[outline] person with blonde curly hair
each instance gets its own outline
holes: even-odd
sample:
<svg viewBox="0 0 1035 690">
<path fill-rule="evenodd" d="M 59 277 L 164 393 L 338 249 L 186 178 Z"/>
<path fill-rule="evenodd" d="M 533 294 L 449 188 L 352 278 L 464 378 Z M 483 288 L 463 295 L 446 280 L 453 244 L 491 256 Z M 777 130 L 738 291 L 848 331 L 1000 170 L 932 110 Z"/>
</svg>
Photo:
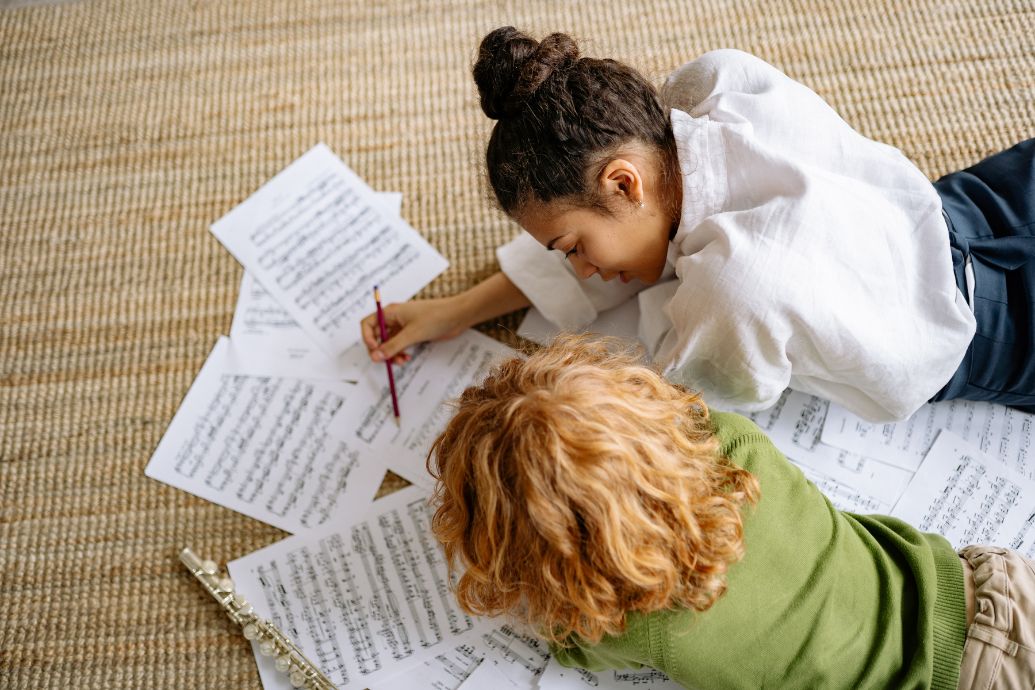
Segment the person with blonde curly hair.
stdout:
<svg viewBox="0 0 1035 690">
<path fill-rule="evenodd" d="M 957 555 L 947 540 L 888 516 L 851 514 L 837 510 L 749 419 L 733 414 L 710 412 L 700 396 L 670 382 L 615 342 L 568 335 L 528 357 L 501 362 L 481 384 L 465 390 L 448 425 L 434 443 L 427 464 L 436 479 L 434 533 L 444 547 L 460 605 L 472 615 L 507 615 L 536 629 L 562 664 L 593 669 L 653 666 L 689 688 L 881 688 L 1032 687 L 1035 671 L 1035 570 L 1019 553 L 993 547 L 969 547 Z"/>
</svg>

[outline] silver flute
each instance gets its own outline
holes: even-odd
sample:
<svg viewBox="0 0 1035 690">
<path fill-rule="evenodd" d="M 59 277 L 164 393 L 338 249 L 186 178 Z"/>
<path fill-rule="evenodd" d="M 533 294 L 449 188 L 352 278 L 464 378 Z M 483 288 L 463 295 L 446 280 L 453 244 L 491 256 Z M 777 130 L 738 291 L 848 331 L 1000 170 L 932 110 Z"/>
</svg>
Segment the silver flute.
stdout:
<svg viewBox="0 0 1035 690">
<path fill-rule="evenodd" d="M 337 690 L 331 682 L 301 651 L 286 635 L 270 622 L 257 616 L 252 607 L 242 596 L 234 591 L 234 583 L 228 576 L 220 573 L 214 561 L 201 559 L 187 547 L 180 552 L 180 559 L 209 593 L 219 602 L 230 619 L 241 627 L 244 638 L 257 642 L 260 653 L 266 656 L 275 657 L 274 664 L 277 670 L 286 673 L 292 687 L 313 690 Z"/>
</svg>

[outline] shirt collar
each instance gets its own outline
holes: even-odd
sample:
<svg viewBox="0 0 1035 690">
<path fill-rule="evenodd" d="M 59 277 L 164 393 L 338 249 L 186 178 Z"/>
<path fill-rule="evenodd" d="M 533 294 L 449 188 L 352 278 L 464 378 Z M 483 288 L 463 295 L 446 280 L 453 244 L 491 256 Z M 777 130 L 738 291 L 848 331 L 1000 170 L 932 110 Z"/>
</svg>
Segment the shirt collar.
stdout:
<svg viewBox="0 0 1035 690">
<path fill-rule="evenodd" d="M 706 115 L 696 118 L 678 109 L 672 109 L 670 115 L 677 151 L 678 163 L 682 178 L 682 189 L 683 195 L 680 222 L 670 246 L 670 259 L 672 248 L 678 247 L 687 236 L 708 217 L 719 213 L 727 202 L 728 188 L 725 154 L 719 123 L 711 122 Z"/>
</svg>

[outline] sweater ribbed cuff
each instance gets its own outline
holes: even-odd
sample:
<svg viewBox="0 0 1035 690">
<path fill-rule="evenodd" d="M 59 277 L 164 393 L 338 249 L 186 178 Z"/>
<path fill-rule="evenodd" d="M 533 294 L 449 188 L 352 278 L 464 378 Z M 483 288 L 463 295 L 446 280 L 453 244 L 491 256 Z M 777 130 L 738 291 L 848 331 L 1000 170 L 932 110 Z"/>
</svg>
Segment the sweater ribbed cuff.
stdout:
<svg viewBox="0 0 1035 690">
<path fill-rule="evenodd" d="M 933 657 L 932 690 L 956 690 L 958 682 L 966 634 L 966 604 L 962 565 L 959 557 L 944 538 L 936 535 L 926 535 L 931 542 L 937 577 L 937 594 L 933 614 Z"/>
</svg>

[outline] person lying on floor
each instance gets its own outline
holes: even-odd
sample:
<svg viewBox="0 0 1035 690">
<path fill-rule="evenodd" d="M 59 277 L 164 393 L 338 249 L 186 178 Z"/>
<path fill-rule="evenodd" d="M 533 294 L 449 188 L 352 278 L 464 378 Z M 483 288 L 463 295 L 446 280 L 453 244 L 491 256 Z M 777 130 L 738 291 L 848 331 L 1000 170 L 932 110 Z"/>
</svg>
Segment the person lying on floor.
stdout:
<svg viewBox="0 0 1035 690">
<path fill-rule="evenodd" d="M 1032 688 L 1035 673 L 1035 565 L 1013 550 L 972 545 L 957 553 L 943 536 L 921 532 L 893 516 L 847 514 L 835 508 L 748 418 L 710 411 L 701 397 L 669 381 L 615 342 L 567 335 L 528 357 L 499 363 L 481 384 L 465 389 L 448 424 L 431 449 L 427 464 L 436 480 L 433 529 L 448 558 L 459 604 L 472 615 L 509 616 L 538 630 L 562 664 L 590 669 L 653 667 L 692 688 Z"/>
</svg>

